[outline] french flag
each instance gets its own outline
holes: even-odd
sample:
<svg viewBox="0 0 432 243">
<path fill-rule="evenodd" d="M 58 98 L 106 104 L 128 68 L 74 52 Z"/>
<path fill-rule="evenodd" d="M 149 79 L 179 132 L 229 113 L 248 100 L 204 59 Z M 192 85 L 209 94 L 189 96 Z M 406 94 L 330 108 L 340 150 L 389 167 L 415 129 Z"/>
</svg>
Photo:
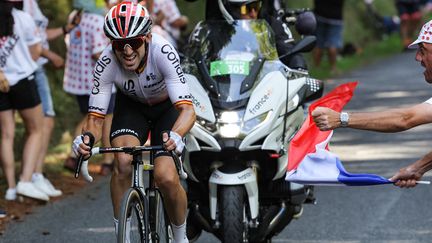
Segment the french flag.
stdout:
<svg viewBox="0 0 432 243">
<path fill-rule="evenodd" d="M 323 97 L 312 104 L 309 108 L 309 113 L 307 118 L 299 131 L 290 142 L 289 153 L 289 158 L 287 170 L 286 180 L 292 182 L 309 185 L 336 185 L 359 186 L 386 184 L 391 184 L 392 182 L 385 178 L 377 175 L 369 174 L 353 174 L 346 171 L 338 157 L 328 150 L 328 144 L 334 131 L 320 131 L 313 121 L 310 114 L 317 106 L 327 107 L 340 112 L 353 96 L 354 89 L 357 85 L 357 81 L 340 85 Z"/>
</svg>

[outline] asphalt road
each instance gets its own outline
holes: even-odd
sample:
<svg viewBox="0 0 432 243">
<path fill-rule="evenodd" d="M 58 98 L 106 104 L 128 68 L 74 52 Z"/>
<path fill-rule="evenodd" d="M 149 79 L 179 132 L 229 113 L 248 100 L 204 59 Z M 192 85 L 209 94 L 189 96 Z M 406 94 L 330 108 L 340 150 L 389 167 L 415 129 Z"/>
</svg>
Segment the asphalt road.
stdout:
<svg viewBox="0 0 432 243">
<path fill-rule="evenodd" d="M 274 242 L 305 242 L 309 243 L 320 242 L 390 242 L 394 243 L 417 242 L 432 242 L 432 213 L 429 207 L 432 200 L 431 186 L 422 185 L 412 189 L 400 189 L 391 185 L 363 187 L 316 187 L 317 205 L 305 205 L 302 218 L 292 222 L 283 232 L 273 239 Z M 9 225 L 4 235 L 0 237 L 0 242 L 115 242 L 108 186 L 108 177 L 89 185 L 85 190 L 64 200 L 39 208 L 22 222 Z M 326 91 L 344 82 L 358 80 L 359 84 L 352 100 L 345 108 L 349 111 L 369 111 L 386 109 L 393 107 L 410 105 L 422 102 L 431 96 L 432 87 L 424 81 L 423 70 L 414 60 L 415 52 L 408 52 L 366 66 L 338 79 L 327 81 Z M 336 131 L 332 140 L 331 150 L 339 155 L 347 170 L 351 172 L 373 173 L 388 177 L 394 174 L 399 168 L 412 162 L 430 150 L 432 125 L 425 125 L 405 132 L 394 134 L 388 134 L 342 129 Z M 199 239 L 200 243 L 217 241 L 213 236 L 203 233 Z M 431 179 L 428 173 L 425 179 Z"/>
</svg>

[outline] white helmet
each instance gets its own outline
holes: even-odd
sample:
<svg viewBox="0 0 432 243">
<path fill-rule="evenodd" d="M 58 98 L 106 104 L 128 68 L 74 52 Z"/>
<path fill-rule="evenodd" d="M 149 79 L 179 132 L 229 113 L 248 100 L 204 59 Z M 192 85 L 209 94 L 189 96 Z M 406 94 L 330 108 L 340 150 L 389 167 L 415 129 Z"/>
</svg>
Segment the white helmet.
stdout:
<svg viewBox="0 0 432 243">
<path fill-rule="evenodd" d="M 141 5 L 130 2 L 122 2 L 111 8 L 105 17 L 104 29 L 106 36 L 112 40 L 115 39 L 123 39 L 146 35 L 151 32 L 152 22 L 149 13 L 146 8 Z"/>
</svg>

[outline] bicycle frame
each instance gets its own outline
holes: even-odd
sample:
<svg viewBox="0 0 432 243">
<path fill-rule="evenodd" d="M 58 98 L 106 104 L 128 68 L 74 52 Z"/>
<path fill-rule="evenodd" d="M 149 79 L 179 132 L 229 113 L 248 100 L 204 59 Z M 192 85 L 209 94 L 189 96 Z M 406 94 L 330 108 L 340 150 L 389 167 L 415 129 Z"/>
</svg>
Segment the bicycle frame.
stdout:
<svg viewBox="0 0 432 243">
<path fill-rule="evenodd" d="M 154 163 L 154 155 L 152 151 L 164 150 L 163 146 L 135 146 L 131 147 L 96 147 L 92 149 L 91 155 L 107 153 L 125 153 L 133 156 L 131 163 L 133 167 L 131 187 L 132 189 L 139 190 L 139 196 L 142 203 L 148 204 L 151 202 L 158 204 L 161 198 L 158 194 L 160 194 L 154 183 L 153 175 Z M 159 218 L 157 207 L 153 210 L 148 210 L 147 218 L 145 222 L 150 228 L 150 237 L 157 242 L 159 242 L 159 235 L 157 231 L 157 227 Z M 87 166 L 89 157 L 86 161 L 83 161 L 81 156 L 78 165 L 82 167 L 77 169 L 76 177 L 81 173 L 87 181 L 91 182 L 94 179 L 89 175 Z M 180 159 L 174 151 L 170 151 L 170 154 L 173 159 L 180 178 L 185 179 L 187 176 L 183 169 Z M 143 152 L 147 152 L 150 152 L 150 159 L 148 163 L 144 163 L 143 158 Z M 144 176 L 144 172 L 149 172 L 149 180 L 148 187 L 145 189 Z M 164 220 L 159 222 L 166 222 L 166 217 Z M 126 193 L 124 197 L 127 197 Z M 147 204 L 146 208 L 149 208 Z M 144 233 L 147 230 L 143 230 Z"/>
</svg>

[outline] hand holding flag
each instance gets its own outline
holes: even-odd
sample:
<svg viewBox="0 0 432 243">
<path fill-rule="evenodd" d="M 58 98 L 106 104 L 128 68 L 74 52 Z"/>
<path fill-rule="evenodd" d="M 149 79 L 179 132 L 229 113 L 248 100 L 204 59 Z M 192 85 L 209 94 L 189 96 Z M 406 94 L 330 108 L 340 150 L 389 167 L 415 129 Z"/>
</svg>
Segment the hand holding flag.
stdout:
<svg viewBox="0 0 432 243">
<path fill-rule="evenodd" d="M 358 82 L 352 82 L 339 86 L 325 96 L 313 103 L 309 109 L 309 115 L 299 131 L 291 141 L 289 149 L 289 157 L 286 180 L 297 183 L 312 185 L 338 185 L 361 186 L 367 185 L 390 184 L 394 183 L 394 180 L 390 180 L 380 176 L 371 174 L 356 174 L 348 173 L 345 169 L 337 156 L 328 150 L 328 143 L 334 131 L 327 131 L 336 127 L 325 123 L 321 124 L 326 131 L 320 131 L 312 120 L 311 112 L 318 106 L 331 108 L 336 113 L 340 112 L 353 96 L 353 92 Z M 400 179 L 405 177 L 397 174 L 392 179 Z M 333 114 L 333 120 L 340 117 Z M 414 184 L 420 177 L 413 180 Z M 396 184 L 403 183 L 398 181 Z M 425 183 L 417 181 L 417 183 Z"/>
</svg>

